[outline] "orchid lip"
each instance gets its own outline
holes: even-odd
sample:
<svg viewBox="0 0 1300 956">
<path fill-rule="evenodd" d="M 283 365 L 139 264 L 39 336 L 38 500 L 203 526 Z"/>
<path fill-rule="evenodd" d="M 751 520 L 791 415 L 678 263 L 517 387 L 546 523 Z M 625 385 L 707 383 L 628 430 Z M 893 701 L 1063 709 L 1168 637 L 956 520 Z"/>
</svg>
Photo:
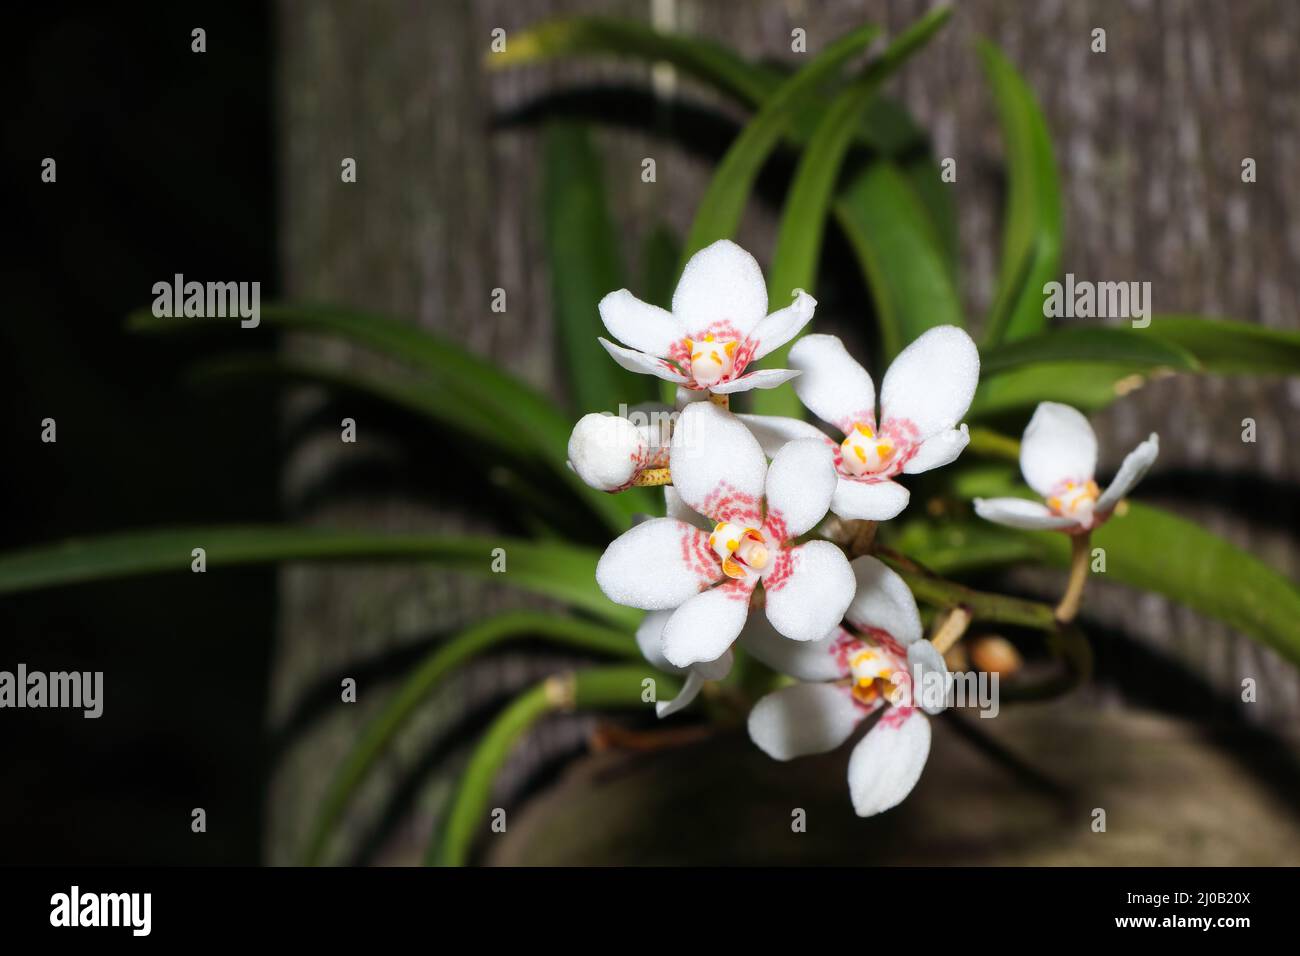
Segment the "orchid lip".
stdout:
<svg viewBox="0 0 1300 956">
<path fill-rule="evenodd" d="M 754 575 L 762 576 L 772 570 L 775 547 L 759 529 L 724 521 L 718 522 L 709 538 L 709 545 L 722 561 L 722 569 L 728 578 L 747 579 Z"/>
</svg>

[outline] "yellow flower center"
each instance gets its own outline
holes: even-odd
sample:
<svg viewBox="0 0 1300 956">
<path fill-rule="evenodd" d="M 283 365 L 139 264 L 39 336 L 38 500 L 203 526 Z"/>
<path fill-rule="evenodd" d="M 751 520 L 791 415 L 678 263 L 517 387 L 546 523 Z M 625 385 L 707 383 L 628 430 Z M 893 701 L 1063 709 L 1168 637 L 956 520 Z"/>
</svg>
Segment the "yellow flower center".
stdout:
<svg viewBox="0 0 1300 956">
<path fill-rule="evenodd" d="M 860 422 L 855 424 L 841 444 L 841 459 L 844 470 L 853 475 L 861 475 L 877 473 L 886 467 L 894 455 L 896 449 L 892 441 L 882 436 L 877 436 L 869 426 Z"/>
<path fill-rule="evenodd" d="M 699 340 L 685 339 L 686 350 L 690 358 L 690 374 L 696 383 L 703 386 L 717 384 L 732 372 L 734 356 L 739 343 L 733 340 L 718 340 L 710 333 Z"/>
<path fill-rule="evenodd" d="M 1047 505 L 1055 513 L 1063 516 L 1083 518 L 1089 517 L 1100 494 L 1098 486 L 1094 480 L 1083 482 L 1067 481 L 1059 493 L 1048 498 Z"/>
<path fill-rule="evenodd" d="M 864 704 L 870 705 L 883 695 L 886 702 L 894 702 L 900 686 L 893 681 L 894 670 L 889 656 L 876 649 L 864 648 L 853 655 L 849 661 L 851 677 L 851 691 L 855 699 Z"/>
<path fill-rule="evenodd" d="M 760 573 L 768 567 L 771 557 L 770 548 L 762 533 L 757 529 L 726 522 L 719 522 L 710 536 L 709 545 L 722 560 L 722 570 L 730 578 L 745 578 L 751 573 Z"/>
</svg>

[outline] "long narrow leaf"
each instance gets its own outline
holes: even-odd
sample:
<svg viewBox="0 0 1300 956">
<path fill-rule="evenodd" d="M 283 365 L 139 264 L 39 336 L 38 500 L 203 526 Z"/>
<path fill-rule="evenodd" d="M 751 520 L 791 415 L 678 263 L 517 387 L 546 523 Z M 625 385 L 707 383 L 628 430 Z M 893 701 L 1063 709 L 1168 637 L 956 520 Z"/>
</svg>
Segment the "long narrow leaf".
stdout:
<svg viewBox="0 0 1300 956">
<path fill-rule="evenodd" d="M 984 339 L 987 345 L 1031 335 L 1045 328 L 1042 287 L 1058 275 L 1062 245 L 1062 205 L 1050 134 L 1030 87 L 1006 58 L 991 43 L 980 42 L 979 52 L 996 103 L 1005 145 L 1008 183 L 1001 268 L 994 309 L 989 316 Z"/>
<path fill-rule="evenodd" d="M 1222 621 L 1269 646 L 1300 667 L 1300 588 L 1262 561 L 1192 522 L 1155 507 L 1131 501 L 1092 535 L 1092 546 L 1105 550 L 1105 578 L 1164 595 L 1195 610 Z M 1032 492 L 1016 482 L 1010 469 L 987 469 L 983 482 L 963 482 L 958 489 L 962 494 L 1032 496 Z M 1071 549 L 1067 536 L 1057 532 L 1022 532 L 997 529 L 1033 544 L 1036 556 L 1067 567 Z"/>
<path fill-rule="evenodd" d="M 807 107 L 811 99 L 845 62 L 863 50 L 880 32 L 875 26 L 864 26 L 837 40 L 766 98 L 761 108 L 732 144 L 718 166 L 697 211 L 683 251 L 684 259 L 715 241 L 731 237 L 736 231 L 759 171 L 798 113 Z"/>
<path fill-rule="evenodd" d="M 571 707 L 578 710 L 647 709 L 650 705 L 643 698 L 643 680 L 652 673 L 649 665 L 583 669 L 570 675 L 549 678 L 516 699 L 498 718 L 478 744 L 458 788 L 440 839 L 431 842 L 426 858 L 431 865 L 461 866 L 468 862 L 475 838 L 487 823 L 493 783 L 517 741 L 536 723 L 548 714 Z M 657 694 L 668 696 L 681 690 L 676 678 L 656 674 Z"/>
<path fill-rule="evenodd" d="M 625 285 L 618 240 L 606 201 L 602 165 L 586 129 L 575 123 L 553 123 L 547 127 L 544 139 L 543 208 L 553 316 L 573 409 L 578 414 L 606 411 L 617 413 L 620 403 L 632 404 L 652 398 L 651 378 L 629 372 L 611 360 L 597 340 L 604 333 L 597 307 L 602 296 Z"/>
<path fill-rule="evenodd" d="M 307 866 L 320 863 L 334 828 L 349 800 L 385 751 L 437 686 L 456 668 L 503 643 L 525 637 L 539 637 L 569 647 L 614 656 L 635 658 L 640 655 L 631 633 L 567 617 L 531 611 L 511 611 L 479 622 L 442 644 L 424 659 L 386 702 L 383 708 L 367 725 L 335 773 L 314 822 L 302 860 Z"/>
<path fill-rule="evenodd" d="M 1080 362 L 1104 362 L 1143 367 L 1163 367 L 1175 370 L 1194 371 L 1200 369 L 1200 363 L 1192 353 L 1182 347 L 1133 329 L 1094 327 L 1068 327 L 1009 342 L 983 350 L 981 361 L 981 376 L 986 379 L 1007 370 L 1043 362 L 1075 361 Z"/>
<path fill-rule="evenodd" d="M 612 604 L 595 584 L 596 552 L 575 545 L 533 542 L 502 537 L 454 537 L 426 534 L 352 531 L 274 526 L 199 526 L 128 532 L 87 539 L 76 539 L 0 555 L 0 594 L 11 594 L 62 585 L 156 573 L 192 573 L 193 549 L 204 548 L 207 573 L 230 567 L 288 562 L 411 562 L 492 579 L 557 599 L 617 625 L 635 626 L 642 613 Z M 505 571 L 494 571 L 495 558 L 503 558 Z"/>
<path fill-rule="evenodd" d="M 1153 379 L 1170 374 L 1165 368 L 1128 363 L 1063 361 L 1059 362 L 1042 362 L 1009 369 L 981 380 L 967 420 L 975 421 L 1006 413 L 1030 410 L 1041 401 L 1055 401 L 1074 406 L 1083 411 L 1094 411 L 1106 407 L 1118 398 L 1131 393 Z"/>
<path fill-rule="evenodd" d="M 929 217 L 905 174 L 889 161 L 879 160 L 870 164 L 843 192 L 835 207 L 837 219 L 849 240 L 865 274 L 878 317 L 884 356 L 886 362 L 927 328 L 946 324 L 965 325 L 952 270 Z"/>
<path fill-rule="evenodd" d="M 445 400 L 474 406 L 476 417 L 493 420 L 498 437 L 503 428 L 518 447 L 532 450 L 602 516 L 611 530 L 621 532 L 638 509 L 637 500 L 588 489 L 567 467 L 567 445 L 572 423 L 549 399 L 488 361 L 460 347 L 416 327 L 386 317 L 335 307 L 272 303 L 261 307 L 261 320 L 268 325 L 341 337 L 358 345 L 402 361 L 445 393 Z M 160 318 L 143 309 L 127 318 L 130 330 L 155 333 L 197 329 L 224 330 L 245 335 L 251 334 L 229 320 L 204 318 Z"/>
<path fill-rule="evenodd" d="M 1208 372 L 1223 374 L 1300 375 L 1300 333 L 1270 328 L 1250 323 L 1187 315 L 1156 315 L 1148 330 L 1134 330 L 1142 333 L 1147 332 L 1192 354 Z"/>
</svg>

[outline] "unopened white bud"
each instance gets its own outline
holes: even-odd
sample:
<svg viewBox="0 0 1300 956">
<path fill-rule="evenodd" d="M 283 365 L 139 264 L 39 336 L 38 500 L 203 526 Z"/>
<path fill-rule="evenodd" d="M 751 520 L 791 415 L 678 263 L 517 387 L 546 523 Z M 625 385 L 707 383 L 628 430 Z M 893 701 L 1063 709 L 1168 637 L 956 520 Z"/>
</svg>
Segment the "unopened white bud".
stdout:
<svg viewBox="0 0 1300 956">
<path fill-rule="evenodd" d="M 590 486 L 605 491 L 612 491 L 627 485 L 633 478 L 645 459 L 645 439 L 642 431 L 625 418 L 609 414 L 591 413 L 581 418 L 575 426 L 568 444 L 569 464 L 583 481 Z"/>
</svg>

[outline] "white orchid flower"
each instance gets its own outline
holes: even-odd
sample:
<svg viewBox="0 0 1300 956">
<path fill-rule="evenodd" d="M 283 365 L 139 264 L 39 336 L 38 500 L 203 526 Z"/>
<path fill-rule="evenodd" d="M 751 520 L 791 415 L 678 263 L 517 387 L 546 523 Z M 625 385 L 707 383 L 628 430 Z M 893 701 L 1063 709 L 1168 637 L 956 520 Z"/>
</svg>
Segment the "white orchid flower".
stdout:
<svg viewBox="0 0 1300 956">
<path fill-rule="evenodd" d="M 647 610 L 674 610 L 662 630 L 662 651 L 667 661 L 678 668 L 718 660 L 734 642 L 748 618 L 751 594 L 762 583 L 767 617 L 778 632 L 793 640 L 812 641 L 824 636 L 842 617 L 855 591 L 854 575 L 842 551 L 826 540 L 791 544 L 824 517 L 836 484 L 830 450 L 820 441 L 797 441 L 784 448 L 769 465 L 756 439 L 738 418 L 712 403 L 693 403 L 682 412 L 672 435 L 672 484 L 683 505 L 712 520 L 711 532 L 675 517 L 652 519 L 635 526 L 610 544 L 597 565 L 597 583 L 615 603 Z"/>
<path fill-rule="evenodd" d="M 760 698 L 748 718 L 751 739 L 769 756 L 782 761 L 832 750 L 844 743 L 865 719 L 883 709 L 879 718 L 852 751 L 847 772 L 850 794 L 856 813 L 865 818 L 897 806 L 915 787 L 928 757 L 932 731 L 925 713 L 937 714 L 945 708 L 951 679 L 937 649 L 923 637 L 917 605 L 904 580 L 876 559 L 865 555 L 852 562 L 858 590 L 846 614 L 848 627 L 838 627 L 821 641 L 794 644 L 758 623 L 745 629 L 744 648 L 773 668 L 803 681 Z"/>
<path fill-rule="evenodd" d="M 1101 492 L 1095 479 L 1097 438 L 1085 416 L 1071 406 L 1046 401 L 1038 405 L 1024 433 L 1020 453 L 1020 467 L 1027 484 L 1045 499 L 1047 504 L 1019 498 L 974 499 L 976 513 L 990 521 L 1016 528 L 1038 530 L 1061 530 L 1074 535 L 1089 532 L 1107 520 L 1123 497 L 1144 477 L 1158 455 L 1158 435 L 1153 433 L 1126 456 L 1110 486 Z"/>
<path fill-rule="evenodd" d="M 811 320 L 817 301 L 801 290 L 794 290 L 793 304 L 767 315 L 768 293 L 761 271 L 753 257 L 733 242 L 722 239 L 699 251 L 688 261 L 673 296 L 671 312 L 640 300 L 624 289 L 606 295 L 597 306 L 606 328 L 623 346 L 604 339 L 599 340 L 618 364 L 631 371 L 650 374 L 688 389 L 727 394 L 757 388 L 774 388 L 799 374 L 788 369 L 746 372 L 747 367 L 794 337 Z"/>
<path fill-rule="evenodd" d="M 771 455 L 785 442 L 816 437 L 833 445 L 838 480 L 830 511 L 845 519 L 887 520 L 896 516 L 908 505 L 909 491 L 892 478 L 927 471 L 953 462 L 970 441 L 966 425 L 956 426 L 969 407 L 978 382 L 980 363 L 978 350 L 968 334 L 953 325 L 927 330 L 899 354 L 886 372 L 882 384 L 879 421 L 876 412 L 876 393 L 870 374 L 849 355 L 839 337 L 819 334 L 805 336 L 790 351 L 790 364 L 803 374 L 793 382 L 797 396 L 810 411 L 846 435 L 838 445 L 812 424 L 789 418 L 749 415 L 741 416 Z"/>
</svg>

